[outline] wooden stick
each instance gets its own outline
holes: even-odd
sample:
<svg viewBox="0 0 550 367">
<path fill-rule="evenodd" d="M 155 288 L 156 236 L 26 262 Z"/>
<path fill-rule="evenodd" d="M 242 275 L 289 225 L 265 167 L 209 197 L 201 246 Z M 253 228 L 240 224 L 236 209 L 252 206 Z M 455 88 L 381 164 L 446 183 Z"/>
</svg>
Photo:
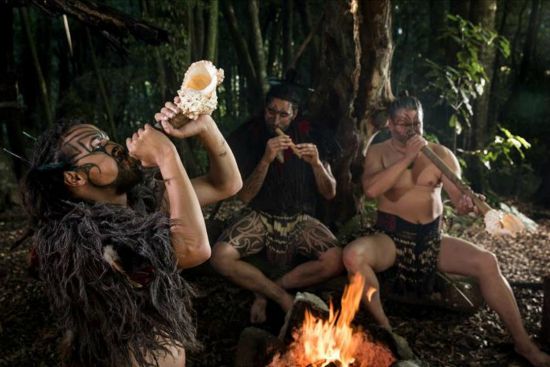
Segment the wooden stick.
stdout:
<svg viewBox="0 0 550 367">
<path fill-rule="evenodd" d="M 300 152 L 294 143 L 292 142 L 290 146 L 290 147 L 295 155 L 296 155 L 300 158 L 301 158 L 301 154 Z M 275 132 L 280 136 L 287 136 L 279 127 L 275 128 Z"/>
<path fill-rule="evenodd" d="M 447 165 L 444 161 L 431 150 L 428 146 L 423 146 L 422 151 L 451 182 L 453 182 L 461 192 L 471 198 L 474 203 L 478 208 L 483 215 L 492 209 L 487 203 L 479 198 L 474 191 L 457 176 Z"/>
</svg>

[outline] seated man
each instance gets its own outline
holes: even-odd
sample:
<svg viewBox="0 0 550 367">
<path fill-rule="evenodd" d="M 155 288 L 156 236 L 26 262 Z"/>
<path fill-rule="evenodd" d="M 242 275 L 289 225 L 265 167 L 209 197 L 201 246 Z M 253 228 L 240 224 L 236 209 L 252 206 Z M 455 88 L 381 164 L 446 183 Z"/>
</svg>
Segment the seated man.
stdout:
<svg viewBox="0 0 550 367">
<path fill-rule="evenodd" d="M 375 274 L 394 267 L 397 290 L 426 294 L 432 291 L 436 270 L 475 277 L 479 283 L 483 297 L 489 306 L 499 314 L 513 338 L 516 351 L 537 367 L 550 366 L 550 357 L 538 349 L 530 339 L 522 323 L 518 307 L 511 289 L 500 271 L 495 255 L 466 241 L 441 234 L 440 225 L 443 208 L 441 189 L 445 190 L 459 213 L 464 214 L 475 209 L 471 199 L 461 193 L 421 151 L 424 146 L 429 146 L 455 173 L 460 174 L 460 168 L 457 159 L 450 150 L 438 144 L 427 142 L 423 137 L 423 113 L 421 104 L 416 98 L 406 96 L 394 101 L 389 108 L 389 128 L 391 138 L 370 148 L 364 162 L 363 187 L 366 197 L 377 199 L 378 217 L 374 233 L 351 242 L 344 250 L 344 263 L 349 273 L 361 273 L 366 279 L 366 287 L 380 288 Z M 378 291 L 369 302 L 365 294 L 363 303 L 381 326 L 390 329 L 390 324 L 382 308 Z"/>
<path fill-rule="evenodd" d="M 234 158 L 212 118 L 205 115 L 179 129 L 175 129 L 166 121 L 179 111 L 172 103 L 155 116 L 167 134 L 177 137 L 196 135 L 203 141 L 211 160 L 211 170 L 206 176 L 190 180 L 174 145 L 165 134 L 146 125 L 126 140 L 127 149 L 111 141 L 105 132 L 90 124 L 74 121 L 57 124 L 40 137 L 35 147 L 31 168 L 24 180 L 23 199 L 35 230 L 33 242 L 38 275 L 44 281 L 52 309 L 64 334 L 63 357 L 67 366 L 142 366 L 181 367 L 185 365 L 184 348 L 196 348 L 195 323 L 191 317 L 191 301 L 194 291 L 180 275 L 178 270 L 195 266 L 207 260 L 211 252 L 200 205 L 227 197 L 238 191 L 242 184 Z M 158 167 L 162 180 L 145 177 L 142 167 Z"/>
<path fill-rule="evenodd" d="M 244 126 L 243 133 L 233 147 L 236 153 L 243 177 L 247 177 L 238 197 L 249 206 L 243 215 L 226 229 L 213 247 L 211 263 L 216 270 L 240 286 L 255 292 L 256 297 L 251 309 L 251 323 L 265 322 L 266 297 L 278 303 L 284 311 L 290 310 L 294 297 L 286 290 L 308 286 L 325 281 L 343 271 L 341 252 L 336 239 L 329 229 L 314 217 L 318 192 L 326 199 L 333 199 L 336 193 L 336 183 L 328 163 L 323 160 L 313 139 L 316 135 L 309 121 L 298 118 L 298 96 L 292 86 L 282 85 L 271 88 L 267 96 L 263 117 L 254 119 Z M 257 268 L 241 259 L 263 251 L 272 265 L 286 273 L 273 282 Z M 295 267 L 296 255 L 301 255 L 310 260 Z M 285 132 L 282 136 L 276 133 L 277 127 Z"/>
</svg>

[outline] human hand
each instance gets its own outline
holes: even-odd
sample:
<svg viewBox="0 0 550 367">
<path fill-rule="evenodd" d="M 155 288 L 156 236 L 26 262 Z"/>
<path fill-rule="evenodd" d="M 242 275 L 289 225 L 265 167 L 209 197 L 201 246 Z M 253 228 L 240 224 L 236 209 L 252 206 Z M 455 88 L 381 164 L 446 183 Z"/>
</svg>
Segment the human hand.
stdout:
<svg viewBox="0 0 550 367">
<path fill-rule="evenodd" d="M 296 147 L 302 159 L 308 163 L 313 166 L 317 166 L 321 164 L 317 147 L 315 144 L 309 143 L 300 143 L 302 144 L 297 144 Z"/>
<path fill-rule="evenodd" d="M 163 160 L 177 153 L 175 147 L 168 137 L 148 124 L 141 128 L 129 138 L 126 139 L 126 144 L 129 154 L 134 158 L 139 160 L 144 167 L 149 167 L 160 166 Z"/>
<path fill-rule="evenodd" d="M 456 206 L 458 213 L 462 214 L 466 214 L 472 212 L 476 213 L 474 214 L 479 214 L 479 208 L 475 205 L 474 201 L 471 197 L 471 196 L 463 194 L 460 198 Z M 479 199 L 483 201 L 487 200 L 486 199 L 485 196 L 478 194 L 473 194 Z"/>
<path fill-rule="evenodd" d="M 414 161 L 423 147 L 428 145 L 427 141 L 420 135 L 415 135 L 408 140 L 407 141 L 405 147 L 405 156 L 408 160 Z"/>
<path fill-rule="evenodd" d="M 269 164 L 274 160 L 278 153 L 285 150 L 290 147 L 293 143 L 290 137 L 286 135 L 282 135 L 269 139 L 267 142 L 263 158 L 263 160 Z"/>
<path fill-rule="evenodd" d="M 184 116 L 182 114 L 182 110 L 176 105 L 180 102 L 180 97 L 175 97 L 173 102 L 166 102 L 165 105 L 160 112 L 155 114 L 155 119 L 162 127 L 165 133 L 172 137 L 181 138 L 185 138 L 197 135 L 207 131 L 212 124 L 215 124 L 214 120 L 208 115 L 201 115 L 195 120 L 189 120 Z M 181 126 L 178 125 L 183 120 L 185 120 Z"/>
</svg>

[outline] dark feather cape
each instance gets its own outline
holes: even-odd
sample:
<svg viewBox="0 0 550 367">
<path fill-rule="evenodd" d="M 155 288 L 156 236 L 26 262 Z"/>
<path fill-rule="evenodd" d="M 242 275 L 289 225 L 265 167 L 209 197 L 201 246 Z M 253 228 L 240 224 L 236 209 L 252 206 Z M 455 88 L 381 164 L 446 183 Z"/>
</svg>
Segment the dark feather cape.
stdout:
<svg viewBox="0 0 550 367">
<path fill-rule="evenodd" d="M 191 299 L 194 295 L 193 288 L 179 275 L 170 241 L 170 221 L 165 214 L 157 211 L 152 213 L 109 204 L 74 203 L 72 210 L 60 219 L 55 219 L 40 227 L 34 237 L 40 277 L 45 283 L 52 309 L 59 318 L 59 326 L 71 343 L 64 354 L 67 365 L 88 366 L 131 366 L 133 358 L 139 366 L 157 366 L 156 358 L 175 345 L 193 350 L 198 347 L 192 315 Z M 118 258 L 120 266 L 115 267 L 105 258 L 106 249 Z"/>
</svg>

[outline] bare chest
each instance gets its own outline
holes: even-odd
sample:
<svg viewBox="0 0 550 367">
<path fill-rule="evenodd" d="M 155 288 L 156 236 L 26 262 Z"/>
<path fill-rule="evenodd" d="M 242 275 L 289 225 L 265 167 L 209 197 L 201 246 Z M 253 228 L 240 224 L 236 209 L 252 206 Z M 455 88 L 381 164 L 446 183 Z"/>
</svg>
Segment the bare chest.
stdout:
<svg viewBox="0 0 550 367">
<path fill-rule="evenodd" d="M 398 178 L 392 189 L 400 191 L 422 187 L 422 188 L 433 189 L 437 188 L 441 186 L 441 172 L 437 168 L 427 157 L 422 154 L 420 154 L 412 164 L 410 164 L 408 168 L 404 170 Z M 391 151 L 383 155 L 382 160 L 383 166 L 386 168 L 394 164 L 403 158 L 402 153 Z"/>
</svg>

